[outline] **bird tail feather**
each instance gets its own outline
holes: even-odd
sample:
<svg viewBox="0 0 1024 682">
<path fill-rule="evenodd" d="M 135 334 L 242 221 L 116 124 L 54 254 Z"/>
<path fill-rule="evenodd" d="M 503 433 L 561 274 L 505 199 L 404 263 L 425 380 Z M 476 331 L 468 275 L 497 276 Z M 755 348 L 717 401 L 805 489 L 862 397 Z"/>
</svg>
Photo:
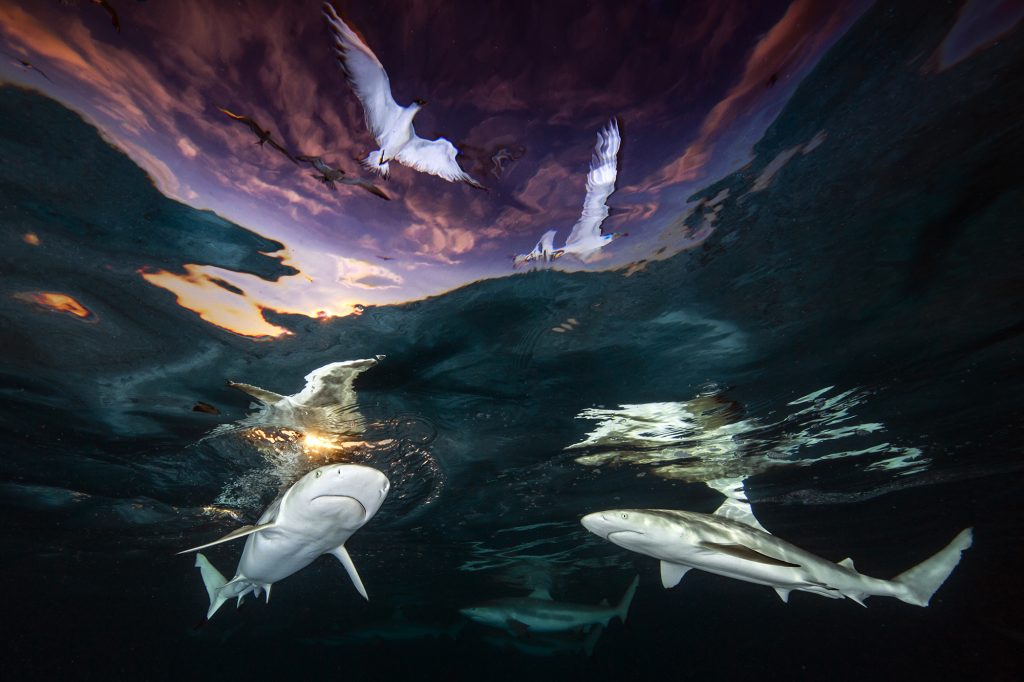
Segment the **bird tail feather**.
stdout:
<svg viewBox="0 0 1024 682">
<path fill-rule="evenodd" d="M 383 161 L 383 150 L 374 150 L 368 154 L 362 163 L 366 167 L 370 170 L 379 174 L 386 178 L 389 174 L 389 164 Z"/>
</svg>

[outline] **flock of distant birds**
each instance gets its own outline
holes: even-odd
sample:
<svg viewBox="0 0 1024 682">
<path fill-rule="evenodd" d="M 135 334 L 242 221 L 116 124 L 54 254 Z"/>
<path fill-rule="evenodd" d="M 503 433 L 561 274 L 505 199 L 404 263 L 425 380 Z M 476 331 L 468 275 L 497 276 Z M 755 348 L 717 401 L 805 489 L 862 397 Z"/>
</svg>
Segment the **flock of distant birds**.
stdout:
<svg viewBox="0 0 1024 682">
<path fill-rule="evenodd" d="M 413 125 L 413 118 L 426 103 L 418 99 L 407 106 L 400 106 L 393 97 L 387 73 L 380 61 L 359 35 L 341 19 L 331 4 L 324 2 L 322 12 L 333 38 L 334 49 L 340 65 L 363 108 L 365 121 L 378 146 L 363 159 L 362 163 L 368 170 L 387 179 L 392 161 L 421 172 L 437 176 L 449 182 L 462 182 L 476 189 L 487 190 L 456 162 L 459 150 L 444 136 L 430 141 L 418 136 Z M 613 118 L 599 133 L 587 178 L 587 191 L 581 216 L 560 248 L 554 246 L 555 230 L 546 231 L 531 252 L 512 256 L 513 266 L 518 267 L 531 263 L 549 263 L 569 254 L 585 262 L 612 241 L 626 233 L 603 234 L 602 226 L 609 213 L 607 199 L 614 192 L 621 139 L 617 121 Z M 316 155 L 294 154 L 274 138 L 272 133 L 251 117 L 217 106 L 218 110 L 234 121 L 244 125 L 255 135 L 260 146 L 268 145 L 296 164 L 307 164 L 316 172 L 309 174 L 333 192 L 338 183 L 359 187 L 380 198 L 390 200 L 389 195 L 373 182 L 350 175 Z M 120 33 L 120 22 L 116 10 L 105 0 L 90 0 L 107 11 L 116 30 Z M 33 70 L 52 83 L 52 79 L 36 66 L 22 58 L 8 55 L 25 70 Z M 492 161 L 500 169 L 510 153 L 502 149 Z"/>
</svg>

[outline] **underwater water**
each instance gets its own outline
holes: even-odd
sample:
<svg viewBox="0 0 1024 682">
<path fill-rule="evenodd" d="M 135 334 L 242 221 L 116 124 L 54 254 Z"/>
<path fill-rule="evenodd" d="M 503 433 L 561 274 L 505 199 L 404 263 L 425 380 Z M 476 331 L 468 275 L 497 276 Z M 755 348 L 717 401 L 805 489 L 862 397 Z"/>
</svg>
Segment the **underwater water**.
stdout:
<svg viewBox="0 0 1024 682">
<path fill-rule="evenodd" d="M 5 630 L 2 658 L 10 679 L 253 679 L 328 674 L 375 679 L 707 679 L 736 676 L 775 679 L 1020 679 L 1024 672 L 1022 456 L 1024 293 L 1024 36 L 1020 3 L 852 3 L 794 78 L 759 84 L 758 93 L 788 92 L 739 133 L 750 153 L 657 207 L 672 218 L 660 235 L 635 232 L 606 246 L 611 260 L 562 268 L 570 259 L 513 270 L 504 251 L 531 245 L 547 226 L 543 215 L 475 261 L 469 252 L 401 273 L 423 289 L 377 304 L 369 287 L 354 314 L 324 314 L 244 298 L 237 272 L 269 288 L 300 277 L 300 258 L 279 257 L 289 239 L 227 218 L 156 183 L 141 154 L 67 89 L 41 92 L 13 77 L 0 87 L 0 463 Z M 834 563 L 850 556 L 863 574 L 888 580 L 935 554 L 968 526 L 974 541 L 924 609 L 883 595 L 855 601 L 795 591 L 785 604 L 771 588 L 695 569 L 667 590 L 657 560 L 607 541 L 580 524 L 583 515 L 609 509 L 667 509 L 710 514 L 729 498 L 748 501 L 756 520 L 773 535 Z M 228 602 L 214 614 L 194 555 L 177 553 L 254 523 L 289 486 L 319 467 L 338 463 L 373 466 L 391 482 L 384 504 L 345 544 L 370 598 L 363 600 L 340 561 L 327 555 L 273 585 L 273 598 Z M 461 610 L 531 594 L 543 602 L 615 608 L 638 576 L 627 619 L 542 633 L 513 616 L 488 626 Z M 735 49 L 743 58 L 780 19 L 820 6 L 794 0 L 751 18 Z M 391 215 L 403 189 L 443 180 L 395 169 L 388 204 L 365 192 L 353 216 Z M 28 4 L 3 2 L 4 42 L 43 34 Z M 622 168 L 658 145 L 629 137 L 646 123 L 622 113 Z M 380 51 L 397 92 L 403 48 L 429 62 L 439 43 L 413 49 L 397 40 Z M 246 540 L 201 550 L 230 580 Z M 514 193 L 497 172 L 486 195 L 470 187 L 441 188 L 478 201 L 503 201 Z M 590 116 L 577 152 L 580 176 L 608 112 Z M 307 377 L 330 364 L 366 359 L 327 389 Z M 363 17 L 380 39 L 393 16 L 428 12 L 414 3 Z M 666 120 L 691 126 L 689 108 L 711 107 L 665 94 Z M 109 21 L 101 8 L 53 6 L 47 12 L 77 12 L 96 35 Z M 154 1 L 120 6 L 124 40 Z M 191 290 L 161 283 L 213 282 L 208 306 Z M 639 9 L 682 23 L 688 15 L 648 2 Z M 313 393 L 319 397 L 288 410 L 263 403 Z M 503 5 L 482 9 L 494 18 L 541 11 Z M 363 280 L 391 282 L 396 270 L 366 269 Z M 59 84 L 62 63 L 52 53 L 42 69 Z M 579 177 L 566 200 L 577 214 L 584 187 Z M 319 4 L 302 7 L 311 29 L 320 27 Z M 347 90 L 350 122 L 362 126 L 357 103 Z M 544 153 L 530 146 L 515 163 L 526 164 Z M 433 206 L 456 214 L 468 199 Z M 243 327 L 257 310 L 257 333 Z"/>
</svg>

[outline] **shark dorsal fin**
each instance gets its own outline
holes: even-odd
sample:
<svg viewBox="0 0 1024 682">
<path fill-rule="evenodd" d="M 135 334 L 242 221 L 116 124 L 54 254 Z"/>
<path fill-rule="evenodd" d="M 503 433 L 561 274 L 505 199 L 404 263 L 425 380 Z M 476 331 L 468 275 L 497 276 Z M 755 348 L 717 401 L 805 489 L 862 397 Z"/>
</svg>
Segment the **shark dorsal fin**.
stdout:
<svg viewBox="0 0 1024 682">
<path fill-rule="evenodd" d="M 838 562 L 838 565 L 842 566 L 851 570 L 856 570 L 852 559 L 848 557 Z"/>
<path fill-rule="evenodd" d="M 352 560 L 343 544 L 328 552 L 337 558 L 342 564 L 360 595 L 364 597 L 367 601 L 369 600 L 367 592 Z"/>
<path fill-rule="evenodd" d="M 769 556 L 744 545 L 738 544 L 726 544 L 701 541 L 697 543 L 700 547 L 725 554 L 732 557 L 748 561 L 769 565 L 799 568 L 799 565 Z"/>
<path fill-rule="evenodd" d="M 713 514 L 730 520 L 745 524 L 763 532 L 769 533 L 758 521 L 753 514 L 749 503 L 732 498 L 727 498 L 716 510 Z"/>
<path fill-rule="evenodd" d="M 530 593 L 529 598 L 548 600 L 552 600 L 552 597 L 548 588 L 544 587 L 537 587 Z"/>
<path fill-rule="evenodd" d="M 239 390 L 247 394 L 266 405 L 270 405 L 283 400 L 285 396 L 254 386 L 247 384 L 228 381 L 228 386 Z"/>
<path fill-rule="evenodd" d="M 271 522 L 260 525 L 247 525 L 239 528 L 214 541 L 195 547 L 178 552 L 177 554 L 182 554 L 206 548 L 218 544 L 241 538 L 257 532 L 263 531 L 274 527 L 276 522 Z"/>
<path fill-rule="evenodd" d="M 686 573 L 691 569 L 691 567 L 664 561 L 661 561 L 660 570 L 661 568 L 661 577 L 664 588 L 671 588 L 678 584 Z"/>
</svg>

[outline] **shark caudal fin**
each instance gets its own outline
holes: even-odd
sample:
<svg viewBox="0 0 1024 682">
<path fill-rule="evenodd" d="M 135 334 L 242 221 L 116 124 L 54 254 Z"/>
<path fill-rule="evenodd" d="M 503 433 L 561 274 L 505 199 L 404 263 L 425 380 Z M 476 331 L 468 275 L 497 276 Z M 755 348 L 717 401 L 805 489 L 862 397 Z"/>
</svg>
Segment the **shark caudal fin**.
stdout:
<svg viewBox="0 0 1024 682">
<path fill-rule="evenodd" d="M 896 583 L 905 588 L 904 592 L 895 596 L 906 603 L 924 607 L 928 606 L 931 597 L 945 581 L 960 561 L 962 552 L 972 545 L 972 528 L 967 528 L 959 533 L 950 544 L 930 558 L 894 578 L 892 582 Z"/>
<path fill-rule="evenodd" d="M 224 602 L 228 599 L 221 595 L 221 590 L 227 582 L 223 576 L 208 560 L 201 552 L 196 555 L 195 566 L 199 568 L 210 600 L 210 606 L 207 615 L 207 619 L 211 618 Z"/>
<path fill-rule="evenodd" d="M 622 623 L 625 623 L 630 606 L 637 589 L 639 581 L 639 576 L 635 576 L 633 580 L 622 596 L 616 610 L 616 614 Z"/>
</svg>

